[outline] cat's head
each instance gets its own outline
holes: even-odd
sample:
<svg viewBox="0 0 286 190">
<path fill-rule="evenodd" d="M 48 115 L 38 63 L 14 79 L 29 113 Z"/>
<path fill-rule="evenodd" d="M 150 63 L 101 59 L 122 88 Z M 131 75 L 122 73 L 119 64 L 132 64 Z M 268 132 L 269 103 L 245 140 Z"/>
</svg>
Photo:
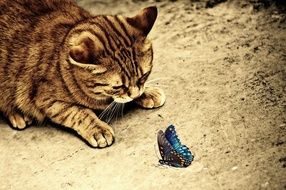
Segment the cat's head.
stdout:
<svg viewBox="0 0 286 190">
<path fill-rule="evenodd" d="M 108 98 L 112 97 L 117 103 L 125 103 L 137 98 L 144 92 L 144 85 L 150 73 L 152 68 L 153 52 L 151 42 L 146 38 L 152 28 L 157 16 L 157 7 L 147 7 L 133 17 L 126 17 L 118 15 L 114 16 L 97 16 L 79 24 L 70 32 L 69 51 L 68 60 L 75 70 L 74 71 L 81 86 L 89 96 L 96 98 Z"/>
</svg>

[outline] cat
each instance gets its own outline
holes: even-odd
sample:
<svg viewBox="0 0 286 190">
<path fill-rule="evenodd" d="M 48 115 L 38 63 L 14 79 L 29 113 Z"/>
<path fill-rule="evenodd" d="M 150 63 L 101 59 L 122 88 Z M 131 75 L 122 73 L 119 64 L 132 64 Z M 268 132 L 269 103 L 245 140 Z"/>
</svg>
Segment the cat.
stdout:
<svg viewBox="0 0 286 190">
<path fill-rule="evenodd" d="M 74 130 L 93 147 L 108 147 L 114 142 L 114 132 L 111 126 L 99 119 L 94 110 L 102 111 L 113 102 L 122 103 L 133 101 L 144 108 L 156 108 L 162 106 L 165 101 L 165 95 L 161 89 L 154 87 L 145 87 L 145 83 L 152 69 L 153 52 L 152 45 L 147 36 L 152 28 L 157 17 L 157 8 L 154 6 L 143 9 L 134 17 L 127 17 L 120 15 L 92 15 L 71 0 L 0 0 L 0 9 L 0 110 L 10 122 L 15 129 L 25 129 L 33 120 L 41 122 L 46 118 L 53 122 Z"/>
</svg>

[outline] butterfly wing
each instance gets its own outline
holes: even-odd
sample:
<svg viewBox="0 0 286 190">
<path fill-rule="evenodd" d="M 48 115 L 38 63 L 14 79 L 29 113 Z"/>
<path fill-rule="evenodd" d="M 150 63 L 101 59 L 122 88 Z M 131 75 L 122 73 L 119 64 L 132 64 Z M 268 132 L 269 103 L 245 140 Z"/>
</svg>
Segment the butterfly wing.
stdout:
<svg viewBox="0 0 286 190">
<path fill-rule="evenodd" d="M 180 141 L 177 136 L 175 128 L 173 125 L 169 125 L 171 126 L 168 126 L 165 132 L 165 136 L 166 138 L 175 150 L 176 149 L 177 149 L 181 147 L 182 145 Z"/>
<path fill-rule="evenodd" d="M 158 161 L 162 164 L 173 166 L 176 167 L 186 167 L 186 165 L 183 157 L 178 154 L 174 149 L 165 136 L 165 134 L 164 132 L 160 130 L 157 135 L 157 139 L 160 153 L 162 158 L 163 159 Z"/>
<path fill-rule="evenodd" d="M 182 145 L 178 137 L 174 126 L 172 125 L 171 125 L 166 129 L 165 134 L 165 136 L 167 140 L 171 145 L 176 152 L 182 157 L 184 161 L 184 165 L 188 166 L 189 165 L 190 165 L 193 160 L 193 156 L 191 152 L 187 146 L 186 145 Z"/>
<path fill-rule="evenodd" d="M 182 157 L 183 157 L 184 162 L 184 166 L 186 167 L 190 165 L 193 160 L 193 156 L 191 152 L 187 146 L 183 145 L 182 147 L 176 150 L 177 153 Z"/>
<path fill-rule="evenodd" d="M 171 145 L 169 143 L 165 137 L 165 135 L 163 131 L 161 130 L 160 130 L 157 135 L 157 138 L 159 150 L 161 157 L 164 160 L 166 160 L 167 155 L 169 155 L 172 149 L 173 149 Z"/>
</svg>

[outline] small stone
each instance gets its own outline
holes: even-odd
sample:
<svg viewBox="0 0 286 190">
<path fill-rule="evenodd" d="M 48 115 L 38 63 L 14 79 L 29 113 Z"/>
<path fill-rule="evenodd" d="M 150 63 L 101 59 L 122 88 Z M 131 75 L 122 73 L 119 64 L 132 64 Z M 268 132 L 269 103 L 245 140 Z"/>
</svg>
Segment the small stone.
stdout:
<svg viewBox="0 0 286 190">
<path fill-rule="evenodd" d="M 238 166 L 234 166 L 234 168 L 233 166 L 231 170 L 234 171 L 238 169 Z"/>
</svg>

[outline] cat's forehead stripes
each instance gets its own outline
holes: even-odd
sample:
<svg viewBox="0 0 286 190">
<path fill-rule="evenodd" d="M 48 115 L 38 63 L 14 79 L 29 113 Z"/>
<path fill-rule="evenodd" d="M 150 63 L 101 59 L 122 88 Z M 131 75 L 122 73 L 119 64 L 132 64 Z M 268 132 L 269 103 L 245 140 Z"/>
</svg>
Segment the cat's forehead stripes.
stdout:
<svg viewBox="0 0 286 190">
<path fill-rule="evenodd" d="M 114 52 L 117 48 L 118 50 L 118 44 L 116 44 L 116 41 L 112 35 L 107 31 L 105 27 L 100 24 L 96 19 L 95 21 L 91 22 L 92 26 L 96 28 L 98 28 L 96 29 L 102 33 L 102 38 L 103 36 L 105 40 L 106 39 L 104 44 L 105 46 L 109 46 L 109 48 Z"/>
<path fill-rule="evenodd" d="M 119 31 L 123 24 L 119 19 L 114 19 L 114 16 L 99 16 L 101 17 L 97 17 L 96 23 L 100 26 L 101 26 L 101 30 L 105 30 L 109 32 L 107 38 L 110 38 L 110 42 L 112 42 L 117 45 L 117 49 L 113 51 L 115 51 L 115 56 L 119 62 L 118 64 L 126 65 L 126 69 L 123 69 L 130 78 L 133 76 L 138 76 L 139 72 L 138 71 L 140 70 L 136 61 L 136 57 L 134 48 L 132 46 L 133 41 L 132 40 L 127 33 L 124 33 L 124 30 Z M 117 23 L 117 26 L 115 22 L 119 22 Z M 107 35 L 105 31 L 105 35 Z"/>
<path fill-rule="evenodd" d="M 125 30 L 122 30 L 122 26 L 123 24 L 119 25 L 121 24 L 117 23 L 121 21 L 115 19 L 114 16 L 103 16 L 102 18 L 106 23 L 106 25 L 110 27 L 112 32 L 114 32 L 118 37 L 118 38 L 123 46 L 128 47 L 130 47 L 132 45 L 132 41 L 128 34 L 123 31 Z"/>
<path fill-rule="evenodd" d="M 110 40 L 109 43 L 115 46 L 116 45 L 113 50 L 115 50 L 121 47 L 128 47 L 132 46 L 133 42 L 130 37 L 127 33 L 122 33 L 123 30 L 120 30 L 120 25 L 121 24 L 116 24 L 117 21 L 114 19 L 110 19 L 114 17 L 115 16 L 98 16 L 89 22 L 91 24 L 95 24 L 96 26 L 100 28 L 100 29 L 109 40 Z"/>
<path fill-rule="evenodd" d="M 113 35 L 109 35 L 111 34 L 111 32 L 107 30 L 107 28 L 98 23 L 96 26 L 100 28 L 100 29 L 104 34 L 104 35 L 106 38 L 108 42 L 108 44 L 111 48 L 114 52 L 115 51 L 120 47 L 119 44 L 118 40 Z"/>
<path fill-rule="evenodd" d="M 129 80 L 131 80 L 132 74 L 127 66 L 124 62 L 124 58 L 122 57 L 120 53 L 116 54 L 115 55 L 113 58 L 119 67 L 120 67 L 121 71 L 125 73 Z"/>
<path fill-rule="evenodd" d="M 108 16 L 104 17 L 106 20 L 114 30 L 117 34 L 122 39 L 125 46 L 127 47 L 131 46 L 133 42 L 132 38 L 128 32 L 125 26 L 121 20 L 118 18 L 121 16 L 117 16 L 118 15 L 114 16 Z"/>
</svg>

